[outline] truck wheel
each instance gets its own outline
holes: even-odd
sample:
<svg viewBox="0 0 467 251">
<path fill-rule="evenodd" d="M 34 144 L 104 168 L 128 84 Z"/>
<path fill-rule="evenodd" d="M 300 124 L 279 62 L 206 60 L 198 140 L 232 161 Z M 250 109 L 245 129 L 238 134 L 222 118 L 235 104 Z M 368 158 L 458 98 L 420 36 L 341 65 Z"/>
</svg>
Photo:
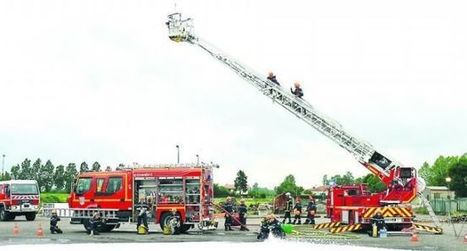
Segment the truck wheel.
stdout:
<svg viewBox="0 0 467 251">
<path fill-rule="evenodd" d="M 9 212 L 5 211 L 2 207 L 0 210 L 0 220 L 2 221 L 6 221 L 10 220 L 10 216 Z"/>
<path fill-rule="evenodd" d="M 99 232 L 111 232 L 115 227 L 115 225 L 110 225 L 104 224 L 99 227 Z"/>
<path fill-rule="evenodd" d="M 170 221 L 172 217 L 171 213 L 167 212 L 166 212 L 162 214 L 160 220 L 160 226 L 162 230 L 164 230 L 164 226 Z"/>
<path fill-rule="evenodd" d="M 84 219 L 83 221 L 82 219 L 82 223 L 84 228 L 88 234 L 91 232 L 91 227 L 88 219 Z"/>
<path fill-rule="evenodd" d="M 34 221 L 36 217 L 36 213 L 27 213 L 25 216 L 27 221 Z"/>
<path fill-rule="evenodd" d="M 180 233 L 187 233 L 188 231 L 193 225 L 187 224 L 182 224 L 180 228 Z"/>
</svg>

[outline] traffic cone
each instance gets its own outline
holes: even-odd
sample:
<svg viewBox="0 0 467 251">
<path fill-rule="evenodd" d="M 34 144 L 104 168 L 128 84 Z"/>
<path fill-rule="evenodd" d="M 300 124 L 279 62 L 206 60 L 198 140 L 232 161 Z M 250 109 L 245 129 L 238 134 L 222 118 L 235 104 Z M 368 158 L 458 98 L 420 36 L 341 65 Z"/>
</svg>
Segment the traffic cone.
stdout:
<svg viewBox="0 0 467 251">
<path fill-rule="evenodd" d="M 17 224 L 18 223 L 15 223 L 12 231 L 12 234 L 16 236 L 17 235 L 19 234 L 19 228 Z"/>
<path fill-rule="evenodd" d="M 418 233 L 412 232 L 411 239 L 409 239 L 413 242 L 418 242 L 419 240 L 419 238 L 417 234 Z"/>
<path fill-rule="evenodd" d="M 40 223 L 36 231 L 36 236 L 39 237 L 44 237 L 44 232 L 41 226 L 41 225 Z"/>
</svg>

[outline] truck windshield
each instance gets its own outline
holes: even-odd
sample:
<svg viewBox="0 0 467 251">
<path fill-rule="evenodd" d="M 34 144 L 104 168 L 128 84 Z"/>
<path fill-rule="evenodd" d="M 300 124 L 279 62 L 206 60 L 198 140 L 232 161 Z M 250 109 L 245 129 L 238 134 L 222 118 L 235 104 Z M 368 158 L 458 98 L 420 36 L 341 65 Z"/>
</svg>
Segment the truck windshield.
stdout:
<svg viewBox="0 0 467 251">
<path fill-rule="evenodd" d="M 11 194 L 19 195 L 28 194 L 38 194 L 38 189 L 36 184 L 12 184 L 11 187 Z"/>
<path fill-rule="evenodd" d="M 82 194 L 90 189 L 91 185 L 91 178 L 79 178 L 76 188 L 75 192 L 78 194 Z"/>
</svg>

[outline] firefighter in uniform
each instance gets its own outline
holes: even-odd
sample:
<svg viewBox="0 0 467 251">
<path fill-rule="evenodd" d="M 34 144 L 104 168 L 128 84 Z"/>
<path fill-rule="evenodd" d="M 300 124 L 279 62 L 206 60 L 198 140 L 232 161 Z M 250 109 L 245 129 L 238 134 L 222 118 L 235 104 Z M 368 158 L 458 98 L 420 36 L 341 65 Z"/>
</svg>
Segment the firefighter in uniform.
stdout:
<svg viewBox="0 0 467 251">
<path fill-rule="evenodd" d="M 309 201 L 307 207 L 307 220 L 306 218 L 305 224 L 315 224 L 315 219 L 316 207 L 315 202 L 312 196 L 310 194 Z"/>
<path fill-rule="evenodd" d="M 224 225 L 225 227 L 225 231 L 233 231 L 232 227 L 231 229 L 232 221 L 232 215 L 234 211 L 233 209 L 233 205 L 231 199 L 231 197 L 227 197 L 226 201 L 224 204 L 223 208 L 225 212 L 225 221 Z"/>
<path fill-rule="evenodd" d="M 61 234 L 63 233 L 61 229 L 58 226 L 58 221 L 60 221 L 60 217 L 58 217 L 56 210 L 53 210 L 52 213 L 52 215 L 50 219 L 50 228 L 51 234 L 57 234 L 55 233 Z"/>
<path fill-rule="evenodd" d="M 180 229 L 181 225 L 180 217 L 175 208 L 172 208 L 171 211 L 172 216 L 169 222 L 169 224 L 172 236 L 180 233 Z"/>
<path fill-rule="evenodd" d="M 372 234 L 375 238 L 378 235 L 380 230 L 385 227 L 385 222 L 384 217 L 380 211 L 378 211 L 371 219 L 371 223 L 373 227 L 373 228 L 377 228 L 372 231 L 375 231 L 376 229 L 376 233 L 372 233 L 371 236 Z"/>
<path fill-rule="evenodd" d="M 89 221 L 88 234 L 92 236 L 93 235 L 99 235 L 99 233 L 98 228 L 102 221 L 101 216 L 99 212 L 96 212 L 90 219 Z"/>
<path fill-rule="evenodd" d="M 257 239 L 260 240 L 264 240 L 268 238 L 270 233 L 275 237 L 277 237 L 281 238 L 285 236 L 285 234 L 282 229 L 280 223 L 277 219 L 274 214 L 269 214 L 262 220 L 259 234 L 257 235 Z"/>
<path fill-rule="evenodd" d="M 239 214 L 239 220 L 241 224 L 240 231 L 247 231 L 247 228 L 245 227 L 246 223 L 246 219 L 247 207 L 244 199 L 241 199 L 240 202 L 240 204 L 237 209 Z"/>
<path fill-rule="evenodd" d="M 137 227 L 136 227 L 138 235 L 139 234 L 147 234 L 149 229 L 148 226 L 147 218 L 148 218 L 147 214 L 149 209 L 149 206 L 147 202 L 143 199 L 142 198 L 136 206 L 136 209 L 138 213 L 137 218 Z M 140 227 L 142 223 L 145 229 L 140 231 Z"/>
<path fill-rule="evenodd" d="M 293 224 L 301 224 L 301 219 L 302 207 L 301 203 L 300 198 L 297 197 L 296 203 L 294 207 L 294 219 Z"/>
<path fill-rule="evenodd" d="M 287 221 L 285 220 L 288 219 L 288 224 L 291 224 L 291 211 L 293 207 L 293 200 L 290 193 L 288 191 L 286 194 L 286 198 L 285 213 L 284 218 L 282 222 L 283 224 Z"/>
</svg>

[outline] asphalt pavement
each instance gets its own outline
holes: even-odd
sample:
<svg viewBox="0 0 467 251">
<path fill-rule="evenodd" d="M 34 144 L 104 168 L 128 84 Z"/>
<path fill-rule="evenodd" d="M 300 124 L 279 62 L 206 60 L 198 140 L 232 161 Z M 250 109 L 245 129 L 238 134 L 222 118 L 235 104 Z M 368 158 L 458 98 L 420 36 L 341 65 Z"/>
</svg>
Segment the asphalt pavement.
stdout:
<svg viewBox="0 0 467 251">
<path fill-rule="evenodd" d="M 259 228 L 259 218 L 249 219 L 249 231 L 238 231 L 238 227 L 233 231 L 224 231 L 222 218 L 220 219 L 219 228 L 213 231 L 203 231 L 191 229 L 187 234 L 173 235 L 164 235 L 158 225 L 150 224 L 150 235 L 136 235 L 135 224 L 122 224 L 120 228 L 108 233 L 102 233 L 96 237 L 87 235 L 82 225 L 71 225 L 67 219 L 63 219 L 59 224 L 64 233 L 51 235 L 49 229 L 49 222 L 48 218 L 38 217 L 35 221 L 29 222 L 21 217 L 17 217 L 16 221 L 0 222 L 0 245 L 34 244 L 59 244 L 82 243 L 123 243 L 146 242 L 257 242 L 256 233 Z M 363 233 L 350 233 L 339 235 L 332 235 L 327 230 L 319 231 L 311 229 L 309 225 L 295 226 L 296 233 L 287 235 L 287 240 L 294 241 L 303 241 L 322 244 L 332 244 L 386 248 L 420 250 L 447 250 L 451 251 L 460 250 L 467 251 L 467 243 L 464 243 L 464 236 L 467 232 L 467 223 L 452 225 L 444 223 L 442 227 L 444 231 L 443 235 L 425 234 L 421 233 L 417 242 L 411 241 L 409 236 L 390 236 L 386 238 L 373 238 Z M 37 236 L 37 231 L 41 227 L 45 236 Z M 461 233 L 460 237 L 456 237 L 454 232 Z M 318 223 L 323 222 L 327 219 L 318 219 Z M 13 233 L 16 225 L 17 232 Z"/>
</svg>

